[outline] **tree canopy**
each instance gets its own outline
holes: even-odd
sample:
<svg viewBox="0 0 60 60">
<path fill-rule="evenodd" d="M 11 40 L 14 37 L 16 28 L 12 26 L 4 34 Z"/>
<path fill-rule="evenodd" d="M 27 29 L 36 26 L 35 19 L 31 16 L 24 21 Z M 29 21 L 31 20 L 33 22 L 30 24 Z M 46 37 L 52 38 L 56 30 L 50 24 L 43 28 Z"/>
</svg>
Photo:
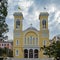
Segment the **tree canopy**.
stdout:
<svg viewBox="0 0 60 60">
<path fill-rule="evenodd" d="M 44 52 L 44 53 L 42 54 L 47 55 L 50 57 L 54 57 L 55 59 L 59 58 L 60 60 L 60 41 L 55 41 L 57 42 L 50 43 L 52 44 L 47 47 L 45 47 L 43 48 Z"/>
<path fill-rule="evenodd" d="M 0 56 L 7 57 L 13 57 L 13 51 L 12 50 L 5 47 L 6 48 L 0 48 Z"/>
<path fill-rule="evenodd" d="M 0 0 L 0 37 L 4 38 L 5 37 L 4 34 L 8 32 L 8 26 L 6 22 L 6 17 L 8 12 L 7 9 L 8 5 L 8 1 L 6 0 Z M 1 40 L 1 39 L 0 38 L 0 40 Z"/>
</svg>

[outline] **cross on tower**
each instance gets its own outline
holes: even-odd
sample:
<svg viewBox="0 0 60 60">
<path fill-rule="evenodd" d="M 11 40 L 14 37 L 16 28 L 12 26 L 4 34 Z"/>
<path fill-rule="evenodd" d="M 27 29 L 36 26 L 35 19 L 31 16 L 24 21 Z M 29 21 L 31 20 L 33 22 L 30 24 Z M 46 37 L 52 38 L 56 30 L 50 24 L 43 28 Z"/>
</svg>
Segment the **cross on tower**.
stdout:
<svg viewBox="0 0 60 60">
<path fill-rule="evenodd" d="M 44 7 L 44 11 L 46 12 L 46 7 Z"/>
<path fill-rule="evenodd" d="M 21 12 L 22 11 L 21 7 L 18 6 L 18 11 Z"/>
</svg>

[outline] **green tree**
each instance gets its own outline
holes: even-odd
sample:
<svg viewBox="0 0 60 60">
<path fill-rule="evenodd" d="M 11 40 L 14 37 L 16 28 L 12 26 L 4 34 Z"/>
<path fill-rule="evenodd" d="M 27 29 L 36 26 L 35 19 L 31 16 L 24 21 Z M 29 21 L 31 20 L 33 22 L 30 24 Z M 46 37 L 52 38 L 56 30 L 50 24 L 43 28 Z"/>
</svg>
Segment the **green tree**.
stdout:
<svg viewBox="0 0 60 60">
<path fill-rule="evenodd" d="M 3 54 L 7 56 L 8 56 L 8 48 L 4 47 L 6 48 L 3 48 Z"/>
<path fill-rule="evenodd" d="M 0 0 L 0 16 L 2 16 L 6 17 L 7 15 L 7 7 L 8 3 L 7 2 L 9 1 L 5 0 Z"/>
<path fill-rule="evenodd" d="M 9 50 L 8 57 L 13 57 L 13 52 L 10 48 Z"/>
<path fill-rule="evenodd" d="M 7 48 L 0 48 L 0 56 L 7 56 Z"/>
<path fill-rule="evenodd" d="M 42 47 L 42 48 L 44 51 L 44 53 L 42 54 L 47 55 L 50 57 L 54 57 L 55 59 L 59 58 L 60 60 L 60 41 L 55 42 L 51 43 L 51 45 L 47 47 Z"/>
<path fill-rule="evenodd" d="M 3 54 L 3 50 L 4 49 L 0 48 L 0 56 L 4 55 Z"/>
<path fill-rule="evenodd" d="M 7 4 L 8 6 L 7 0 L 0 0 L 0 37 L 5 38 L 6 37 L 5 34 L 6 33 L 8 32 L 8 25 L 6 23 L 7 9 Z M 1 39 L 0 38 L 0 40 L 1 40 Z"/>
<path fill-rule="evenodd" d="M 12 50 L 5 47 L 6 48 L 0 48 L 0 58 L 1 56 L 6 57 L 13 57 L 13 51 Z"/>
<path fill-rule="evenodd" d="M 13 51 L 10 49 L 5 47 L 3 51 L 5 51 L 2 53 L 9 57 L 13 57 Z"/>
</svg>

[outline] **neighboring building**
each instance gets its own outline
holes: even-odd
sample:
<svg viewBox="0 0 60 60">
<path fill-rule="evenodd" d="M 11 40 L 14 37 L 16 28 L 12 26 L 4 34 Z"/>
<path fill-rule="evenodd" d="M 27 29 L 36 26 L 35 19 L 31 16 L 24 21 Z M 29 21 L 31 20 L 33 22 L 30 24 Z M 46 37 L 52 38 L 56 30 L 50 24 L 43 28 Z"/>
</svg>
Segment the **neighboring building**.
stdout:
<svg viewBox="0 0 60 60">
<path fill-rule="evenodd" d="M 51 41 L 52 42 L 60 41 L 60 34 L 55 36 L 54 36 Z"/>
<path fill-rule="evenodd" d="M 5 48 L 5 47 L 12 50 L 12 46 L 13 47 L 11 43 L 11 42 L 4 41 L 0 41 L 0 48 Z"/>
<path fill-rule="evenodd" d="M 23 22 L 22 24 L 23 20 L 23 16 L 22 12 L 15 12 L 14 15 L 14 35 L 13 48 L 13 56 L 16 58 L 45 58 L 48 56 L 43 55 L 43 52 L 40 48 L 44 46 L 48 46 L 49 44 L 49 36 L 48 23 L 48 16 L 49 16 L 48 12 L 41 12 L 39 16 L 40 24 L 40 28 L 38 31 L 36 28 L 32 27 L 32 26 L 23 31 L 22 29 L 23 27 Z M 26 16 L 26 18 L 27 18 L 27 17 Z"/>
<path fill-rule="evenodd" d="M 0 42 L 4 40 L 2 39 L 4 38 L 0 37 Z"/>
</svg>

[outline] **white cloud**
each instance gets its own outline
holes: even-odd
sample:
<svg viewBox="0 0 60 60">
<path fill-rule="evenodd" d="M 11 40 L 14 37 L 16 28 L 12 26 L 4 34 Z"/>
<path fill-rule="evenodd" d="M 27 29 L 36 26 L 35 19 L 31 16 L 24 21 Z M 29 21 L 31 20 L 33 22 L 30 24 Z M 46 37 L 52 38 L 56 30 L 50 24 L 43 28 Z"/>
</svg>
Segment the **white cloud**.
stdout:
<svg viewBox="0 0 60 60">
<path fill-rule="evenodd" d="M 50 13 L 55 12 L 57 8 L 56 7 L 54 4 L 50 5 L 48 8 L 48 12 Z"/>
<path fill-rule="evenodd" d="M 43 2 L 40 0 L 38 1 L 38 0 L 8 0 L 9 4 L 8 4 L 8 16 L 7 16 L 7 22 L 9 26 L 10 32 L 8 33 L 9 39 L 13 39 L 11 37 L 13 37 L 13 32 L 11 32 L 11 31 L 13 31 L 12 27 L 13 28 L 13 14 L 15 11 L 18 11 L 18 5 L 21 8 L 24 16 L 24 20 L 23 20 L 23 29 L 29 28 L 28 27 L 30 27 L 31 22 L 33 24 L 33 27 L 36 27 L 37 29 L 39 29 L 39 24 L 40 22 L 39 22 L 39 15 L 41 11 L 44 11 L 43 7 L 46 6 L 45 3 L 47 4 L 47 8 L 46 11 L 48 11 L 49 12 L 49 29 L 50 29 L 50 37 L 53 36 L 54 33 L 51 32 L 54 32 L 56 30 L 56 28 L 58 28 L 57 31 L 60 30 L 60 28 L 59 28 L 59 23 L 60 23 L 60 11 L 57 9 L 58 7 L 57 7 L 57 4 L 58 2 L 57 3 L 55 2 L 55 3 L 52 3 L 53 1 L 52 2 L 50 1 L 50 3 L 48 4 L 49 1 L 45 1 Z M 11 20 L 9 21 L 9 20 Z M 44 3 L 44 4 L 43 3 Z M 56 5 L 55 5 L 56 4 Z M 53 29 L 54 28 L 54 29 Z M 56 34 L 57 34 L 57 33 Z"/>
<path fill-rule="evenodd" d="M 60 11 L 57 11 L 56 16 L 55 14 L 55 18 L 60 24 Z"/>
<path fill-rule="evenodd" d="M 17 3 L 19 4 L 18 5 L 23 7 L 21 8 L 29 8 L 32 4 L 34 2 L 29 0 L 29 1 L 24 0 L 26 1 L 23 0 Z"/>
</svg>

